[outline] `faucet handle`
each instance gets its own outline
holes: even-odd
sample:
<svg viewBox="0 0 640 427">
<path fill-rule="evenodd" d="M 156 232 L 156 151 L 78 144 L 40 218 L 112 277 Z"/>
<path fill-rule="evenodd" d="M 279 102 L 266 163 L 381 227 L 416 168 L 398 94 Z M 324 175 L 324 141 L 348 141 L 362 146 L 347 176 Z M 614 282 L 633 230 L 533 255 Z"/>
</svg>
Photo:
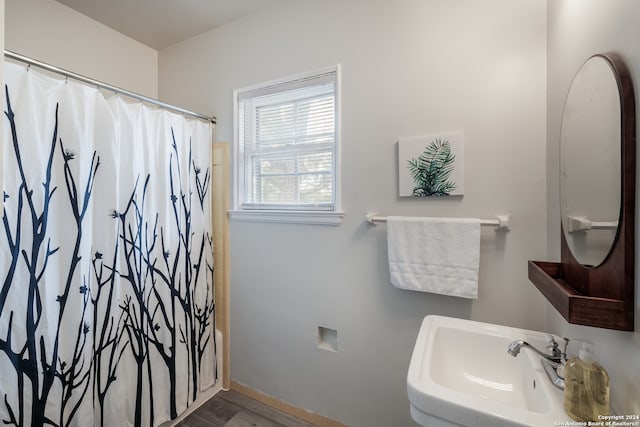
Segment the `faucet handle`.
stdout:
<svg viewBox="0 0 640 427">
<path fill-rule="evenodd" d="M 560 350 L 559 347 L 559 343 L 558 343 L 553 335 L 549 334 L 548 337 L 548 344 L 547 348 L 550 350 L 552 355 L 556 357 L 563 357 L 566 352 L 566 348 L 568 341 L 568 339 L 564 338 L 565 342 L 564 349 L 564 351 Z"/>
<path fill-rule="evenodd" d="M 564 337 L 560 337 L 562 340 L 562 344 L 558 343 L 553 335 L 548 335 L 548 347 L 551 351 L 554 356 L 560 356 L 565 362 L 567 357 L 567 350 L 570 339 Z M 560 345 L 563 347 L 560 349 Z"/>
<path fill-rule="evenodd" d="M 562 354 L 561 354 L 564 360 L 566 361 L 567 355 L 567 350 L 570 339 L 563 337 L 564 344 L 563 347 Z"/>
</svg>

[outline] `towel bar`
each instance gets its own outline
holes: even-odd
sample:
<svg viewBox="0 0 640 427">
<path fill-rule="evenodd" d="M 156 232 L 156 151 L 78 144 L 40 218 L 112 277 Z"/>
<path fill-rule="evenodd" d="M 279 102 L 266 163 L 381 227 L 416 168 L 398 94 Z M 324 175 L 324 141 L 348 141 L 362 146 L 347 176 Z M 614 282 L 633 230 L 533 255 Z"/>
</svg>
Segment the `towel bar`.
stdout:
<svg viewBox="0 0 640 427">
<path fill-rule="evenodd" d="M 481 220 L 480 224 L 483 226 L 491 226 L 495 227 L 499 230 L 509 231 L 510 227 L 509 225 L 510 221 L 510 215 L 507 214 L 503 215 L 496 215 L 496 220 Z M 367 213 L 365 217 L 366 221 L 370 224 L 374 225 L 379 222 L 387 222 L 387 217 L 383 216 L 379 216 L 374 213 Z"/>
<path fill-rule="evenodd" d="M 581 231 L 585 231 L 593 229 L 601 229 L 616 230 L 618 226 L 618 221 L 591 221 L 588 217 L 580 216 L 573 216 L 569 215 L 568 218 L 568 232 L 571 233 Z"/>
</svg>

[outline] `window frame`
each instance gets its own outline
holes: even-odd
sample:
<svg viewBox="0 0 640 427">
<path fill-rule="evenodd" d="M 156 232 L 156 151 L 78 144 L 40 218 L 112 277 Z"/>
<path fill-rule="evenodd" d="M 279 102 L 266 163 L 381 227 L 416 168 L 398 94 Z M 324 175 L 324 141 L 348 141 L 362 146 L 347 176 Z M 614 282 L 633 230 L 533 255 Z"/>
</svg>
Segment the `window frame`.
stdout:
<svg viewBox="0 0 640 427">
<path fill-rule="evenodd" d="M 345 214 L 342 210 L 341 197 L 341 87 L 340 64 L 319 69 L 233 90 L 234 115 L 233 172 L 233 209 L 228 212 L 232 220 L 259 222 L 272 222 L 329 225 L 340 225 Z M 283 85 L 292 85 L 299 81 L 318 78 L 328 74 L 334 74 L 335 120 L 335 142 L 333 150 L 333 209 L 319 209 L 311 205 L 306 209 L 298 209 L 297 205 L 283 209 L 272 208 L 262 209 L 254 207 L 248 208 L 243 207 L 244 194 L 247 189 L 244 188 L 245 175 L 245 155 L 241 152 L 240 141 L 240 99 L 243 95 L 255 91 L 268 90 L 272 87 L 277 94 L 277 87 Z"/>
</svg>

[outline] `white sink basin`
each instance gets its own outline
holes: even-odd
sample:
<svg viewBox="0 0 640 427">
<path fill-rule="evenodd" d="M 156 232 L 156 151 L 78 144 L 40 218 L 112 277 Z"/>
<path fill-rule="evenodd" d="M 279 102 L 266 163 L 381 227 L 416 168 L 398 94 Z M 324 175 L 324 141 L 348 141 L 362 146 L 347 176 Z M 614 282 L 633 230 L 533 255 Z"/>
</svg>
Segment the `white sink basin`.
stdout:
<svg viewBox="0 0 640 427">
<path fill-rule="evenodd" d="M 539 356 L 525 347 L 516 358 L 506 353 L 510 342 L 521 339 L 544 351 L 550 334 L 442 316 L 427 316 L 422 322 L 410 363 L 407 380 L 411 414 L 413 419 L 421 425 L 430 427 L 451 426 L 481 427 L 522 426 L 551 426 L 570 420 L 563 410 L 563 392 L 554 387 L 544 372 Z"/>
</svg>

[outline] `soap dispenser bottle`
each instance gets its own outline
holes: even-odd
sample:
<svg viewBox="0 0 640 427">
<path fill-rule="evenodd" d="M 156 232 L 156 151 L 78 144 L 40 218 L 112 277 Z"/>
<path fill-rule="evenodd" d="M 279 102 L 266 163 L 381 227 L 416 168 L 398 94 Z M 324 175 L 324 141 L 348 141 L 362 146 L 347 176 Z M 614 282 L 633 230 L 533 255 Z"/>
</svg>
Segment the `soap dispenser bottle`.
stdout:
<svg viewBox="0 0 640 427">
<path fill-rule="evenodd" d="M 609 415 L 609 376 L 605 370 L 594 358 L 590 343 L 584 342 L 578 357 L 573 357 L 566 362 L 565 371 L 564 410 L 571 418 L 577 421 L 598 421 L 598 415 Z"/>
</svg>

